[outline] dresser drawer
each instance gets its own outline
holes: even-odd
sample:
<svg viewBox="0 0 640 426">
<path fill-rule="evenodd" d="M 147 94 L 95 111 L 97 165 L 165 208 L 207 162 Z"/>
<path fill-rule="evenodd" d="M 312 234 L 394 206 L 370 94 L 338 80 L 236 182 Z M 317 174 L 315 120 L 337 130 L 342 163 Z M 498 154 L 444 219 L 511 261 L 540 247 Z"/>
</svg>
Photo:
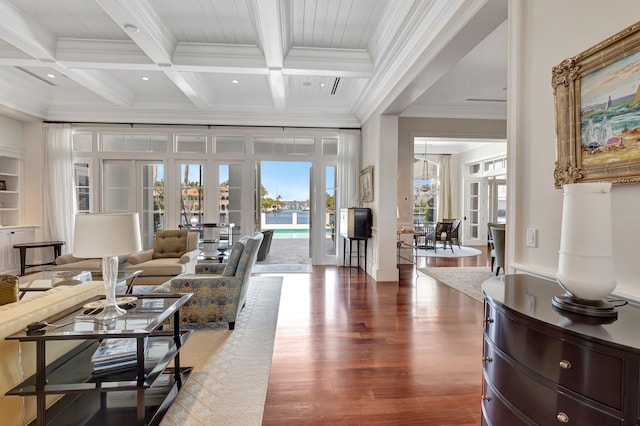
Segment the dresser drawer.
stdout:
<svg viewBox="0 0 640 426">
<path fill-rule="evenodd" d="M 574 344 L 541 332 L 521 322 L 514 320 L 486 304 L 485 311 L 485 336 L 505 353 L 516 361 L 553 382 L 608 406 L 619 410 L 623 409 L 624 360 L 598 350 Z"/>
<path fill-rule="evenodd" d="M 576 399 L 556 390 L 552 382 L 541 378 L 541 381 L 529 375 L 524 367 L 510 360 L 494 349 L 493 345 L 485 340 L 484 351 L 484 379 L 500 394 L 507 398 L 510 404 L 518 409 L 522 415 L 539 425 L 570 424 L 584 426 L 620 426 L 624 421 L 613 413 L 607 413 L 601 410 L 590 406 L 587 401 Z M 558 416 L 566 416 L 566 422 L 558 420 Z M 498 425 L 511 423 L 496 423 L 491 416 L 491 423 Z"/>
<path fill-rule="evenodd" d="M 518 415 L 515 411 L 511 410 L 503 400 L 483 378 L 482 418 L 482 425 L 495 426 L 509 425 L 510 426 L 534 426 L 534 422 L 530 422 Z"/>
</svg>

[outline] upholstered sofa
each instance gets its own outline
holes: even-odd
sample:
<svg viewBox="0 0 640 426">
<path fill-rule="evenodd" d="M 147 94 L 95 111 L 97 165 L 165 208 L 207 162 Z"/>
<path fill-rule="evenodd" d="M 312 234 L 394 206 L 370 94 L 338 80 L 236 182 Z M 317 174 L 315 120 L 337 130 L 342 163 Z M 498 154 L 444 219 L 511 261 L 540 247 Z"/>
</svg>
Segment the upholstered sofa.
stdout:
<svg viewBox="0 0 640 426">
<path fill-rule="evenodd" d="M 128 257 L 129 266 L 125 267 L 125 271 L 143 270 L 142 274 L 136 278 L 133 285 L 161 285 L 177 275 L 188 273 L 194 273 L 199 253 L 198 244 L 200 235 L 196 232 L 190 232 L 185 229 L 171 230 L 158 231 L 155 237 L 153 249 L 139 252 Z"/>
<path fill-rule="evenodd" d="M 181 323 L 200 323 L 227 322 L 230 330 L 234 330 L 236 319 L 244 305 L 252 268 L 256 261 L 257 254 L 263 238 L 263 233 L 258 233 L 251 237 L 245 236 L 234 244 L 227 263 L 201 263 L 196 266 L 195 274 L 187 274 L 176 277 L 154 290 L 156 292 L 187 293 L 195 294 L 180 311 Z"/>
<path fill-rule="evenodd" d="M 36 359 L 35 343 L 20 343 L 14 340 L 5 340 L 5 338 L 25 328 L 28 323 L 43 320 L 57 313 L 104 293 L 104 286 L 102 281 L 93 281 L 85 284 L 73 286 L 59 286 L 45 292 L 30 294 L 28 298 L 0 306 L 0 411 L 2 417 L 1 424 L 12 425 L 19 425 L 26 424 L 35 418 L 36 410 L 36 404 L 35 397 L 6 396 L 5 393 L 35 373 Z M 53 341 L 46 344 L 46 362 L 49 364 L 82 342 L 74 340 L 72 341 Z M 53 395 L 47 398 L 47 404 L 53 403 L 60 396 Z"/>
</svg>

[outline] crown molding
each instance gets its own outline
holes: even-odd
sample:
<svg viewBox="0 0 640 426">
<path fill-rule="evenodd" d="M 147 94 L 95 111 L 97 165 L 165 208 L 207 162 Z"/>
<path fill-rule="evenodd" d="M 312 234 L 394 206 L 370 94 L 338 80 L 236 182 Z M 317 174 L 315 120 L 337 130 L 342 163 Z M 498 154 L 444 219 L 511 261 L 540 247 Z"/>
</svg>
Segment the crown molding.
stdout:
<svg viewBox="0 0 640 426">
<path fill-rule="evenodd" d="M 507 116 L 507 107 L 506 103 L 494 103 L 490 102 L 480 103 L 476 105 L 413 105 L 404 110 L 399 116 L 403 117 L 436 118 L 458 118 L 481 119 L 491 119 L 506 120 Z"/>
</svg>

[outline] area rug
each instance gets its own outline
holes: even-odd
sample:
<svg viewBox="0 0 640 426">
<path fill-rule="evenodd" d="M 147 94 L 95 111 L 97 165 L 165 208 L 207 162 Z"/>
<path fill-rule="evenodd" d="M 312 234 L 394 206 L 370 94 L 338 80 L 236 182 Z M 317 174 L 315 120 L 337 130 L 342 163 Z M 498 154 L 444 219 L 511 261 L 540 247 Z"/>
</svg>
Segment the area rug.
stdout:
<svg viewBox="0 0 640 426">
<path fill-rule="evenodd" d="M 488 267 L 433 267 L 429 268 L 418 268 L 419 271 L 481 302 L 483 301 L 483 296 L 481 288 L 482 283 L 494 275 Z"/>
<path fill-rule="evenodd" d="M 437 252 L 432 249 L 416 249 L 416 256 L 433 257 L 445 257 L 452 258 L 463 257 L 476 256 L 481 254 L 481 251 L 472 247 L 464 246 L 459 247 L 454 245 L 453 253 L 449 247 L 445 250 L 438 246 Z"/>
<path fill-rule="evenodd" d="M 295 273 L 311 273 L 312 269 L 311 264 L 262 264 L 256 263 L 252 269 L 252 273 L 261 274 L 272 274 Z"/>
<path fill-rule="evenodd" d="M 160 424 L 164 426 L 207 425 L 261 425 L 273 352 L 282 281 L 282 277 L 271 276 L 267 277 L 252 277 L 245 307 L 237 319 L 234 331 L 229 331 L 226 325 L 212 325 L 207 328 L 197 328 L 181 352 L 181 364 L 185 366 L 193 366 L 194 369 Z"/>
</svg>

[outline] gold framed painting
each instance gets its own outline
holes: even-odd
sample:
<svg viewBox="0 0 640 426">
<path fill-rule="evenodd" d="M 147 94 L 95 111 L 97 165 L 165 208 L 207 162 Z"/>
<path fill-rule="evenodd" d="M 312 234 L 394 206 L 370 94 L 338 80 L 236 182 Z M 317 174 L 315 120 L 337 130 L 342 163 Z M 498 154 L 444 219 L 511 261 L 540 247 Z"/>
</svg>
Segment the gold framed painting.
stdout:
<svg viewBox="0 0 640 426">
<path fill-rule="evenodd" d="M 361 201 L 368 202 L 373 201 L 374 197 L 373 174 L 373 166 L 369 166 L 360 171 L 360 197 Z"/>
<path fill-rule="evenodd" d="M 616 184 L 640 182 L 640 21 L 574 57 L 566 59 L 552 69 L 552 84 L 554 95 L 556 125 L 557 159 L 554 171 L 554 183 L 556 188 L 561 188 L 563 184 L 593 181 L 604 181 Z"/>
</svg>

